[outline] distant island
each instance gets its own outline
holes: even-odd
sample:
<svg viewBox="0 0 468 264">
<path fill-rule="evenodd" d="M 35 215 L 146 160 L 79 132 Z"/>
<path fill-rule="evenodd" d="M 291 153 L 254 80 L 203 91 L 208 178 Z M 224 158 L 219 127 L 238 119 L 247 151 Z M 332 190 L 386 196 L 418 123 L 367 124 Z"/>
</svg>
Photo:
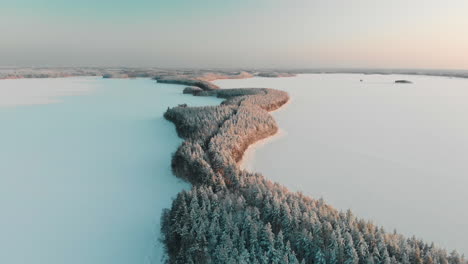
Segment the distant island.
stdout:
<svg viewBox="0 0 468 264">
<path fill-rule="evenodd" d="M 396 80 L 395 83 L 398 84 L 412 84 L 412 82 L 407 80 Z"/>
</svg>

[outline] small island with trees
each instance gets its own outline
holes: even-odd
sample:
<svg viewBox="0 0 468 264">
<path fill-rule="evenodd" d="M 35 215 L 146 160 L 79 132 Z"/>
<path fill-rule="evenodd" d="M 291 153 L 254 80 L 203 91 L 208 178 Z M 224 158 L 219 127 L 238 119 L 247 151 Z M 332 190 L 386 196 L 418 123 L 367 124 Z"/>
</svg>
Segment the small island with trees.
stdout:
<svg viewBox="0 0 468 264">
<path fill-rule="evenodd" d="M 398 84 L 412 84 L 412 82 L 408 80 L 396 80 L 395 83 Z"/>
</svg>

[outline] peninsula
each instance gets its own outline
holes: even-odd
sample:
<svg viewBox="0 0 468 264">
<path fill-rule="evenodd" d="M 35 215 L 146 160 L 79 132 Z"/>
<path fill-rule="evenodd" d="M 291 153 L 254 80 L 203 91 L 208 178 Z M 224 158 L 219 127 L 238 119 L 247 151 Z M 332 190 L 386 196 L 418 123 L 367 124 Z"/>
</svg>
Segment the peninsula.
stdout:
<svg viewBox="0 0 468 264">
<path fill-rule="evenodd" d="M 179 193 L 171 207 L 163 213 L 161 231 L 168 256 L 167 263 L 448 263 L 467 263 L 456 251 L 448 253 L 444 250 L 414 237 L 408 238 L 395 232 L 390 233 L 366 220 L 356 218 L 351 211 L 341 212 L 324 202 L 290 191 L 282 185 L 272 182 L 260 174 L 243 170 L 237 165 L 247 147 L 257 141 L 275 134 L 279 128 L 269 112 L 279 108 L 290 99 L 286 92 L 266 88 L 250 89 L 222 89 L 203 83 L 190 82 L 185 79 L 176 83 L 194 85 L 200 89 L 189 88 L 197 96 L 215 96 L 226 99 L 218 106 L 196 107 L 179 106 L 168 109 L 164 117 L 176 124 L 177 134 L 185 140 L 173 156 L 172 167 L 175 175 L 191 183 L 191 190 Z"/>
</svg>

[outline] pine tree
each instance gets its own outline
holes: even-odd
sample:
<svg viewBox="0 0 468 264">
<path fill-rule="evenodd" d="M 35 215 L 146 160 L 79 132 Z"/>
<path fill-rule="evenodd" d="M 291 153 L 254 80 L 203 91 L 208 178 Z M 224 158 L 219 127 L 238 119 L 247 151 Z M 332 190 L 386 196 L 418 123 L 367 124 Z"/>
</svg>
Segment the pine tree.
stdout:
<svg viewBox="0 0 468 264">
<path fill-rule="evenodd" d="M 327 262 L 325 258 L 325 255 L 323 254 L 321 249 L 318 249 L 318 250 L 315 256 L 314 263 L 317 264 L 327 264 Z"/>
<path fill-rule="evenodd" d="M 281 260 L 285 254 L 284 236 L 283 235 L 282 231 L 279 231 L 278 235 L 276 237 L 274 244 L 274 249 L 270 257 L 274 263 L 275 262 L 280 263 L 281 261 Z"/>
<path fill-rule="evenodd" d="M 354 244 L 351 236 L 347 231 L 344 236 L 345 242 L 345 259 L 344 263 L 347 264 L 357 264 L 359 263 L 359 259 L 356 251 L 354 247 Z"/>
<path fill-rule="evenodd" d="M 271 229 L 271 226 L 268 222 L 263 228 L 260 234 L 260 237 L 259 244 L 262 249 L 269 254 L 274 250 L 274 235 Z"/>
<path fill-rule="evenodd" d="M 410 260 L 408 255 L 407 250 L 403 250 L 403 252 L 401 262 L 403 264 L 410 264 Z"/>
</svg>

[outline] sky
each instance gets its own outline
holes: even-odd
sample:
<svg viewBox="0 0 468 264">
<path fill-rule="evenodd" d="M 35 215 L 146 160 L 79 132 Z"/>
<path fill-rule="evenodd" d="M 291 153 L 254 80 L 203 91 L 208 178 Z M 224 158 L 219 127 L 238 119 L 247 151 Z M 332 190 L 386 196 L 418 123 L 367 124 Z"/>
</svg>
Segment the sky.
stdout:
<svg viewBox="0 0 468 264">
<path fill-rule="evenodd" d="M 464 0 L 309 0 L 120 0 L 0 0 L 0 66 L 99 66 L 229 68 L 243 67 L 256 68 L 405 68 L 468 69 L 468 1 Z"/>
</svg>

